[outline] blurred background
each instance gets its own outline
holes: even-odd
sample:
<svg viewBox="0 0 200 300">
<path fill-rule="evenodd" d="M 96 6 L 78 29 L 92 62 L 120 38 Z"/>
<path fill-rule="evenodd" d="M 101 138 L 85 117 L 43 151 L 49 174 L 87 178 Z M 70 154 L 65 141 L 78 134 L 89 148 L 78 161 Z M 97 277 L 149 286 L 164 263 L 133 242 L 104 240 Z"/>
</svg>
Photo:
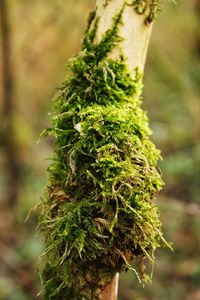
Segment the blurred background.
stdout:
<svg viewBox="0 0 200 300">
<path fill-rule="evenodd" d="M 41 287 L 35 271 L 35 263 L 43 248 L 42 239 L 34 237 L 38 215 L 38 211 L 33 211 L 31 218 L 25 223 L 25 219 L 31 207 L 35 206 L 42 195 L 47 179 L 46 167 L 53 148 L 52 139 L 45 139 L 36 145 L 40 132 L 49 125 L 49 113 L 53 104 L 51 100 L 57 89 L 67 77 L 66 65 L 69 58 L 79 51 L 89 11 L 94 7 L 95 0 L 33 0 L 0 0 L 0 7 L 0 58 L 0 254 L 0 300 L 24 300 L 41 299 L 36 296 Z M 165 183 L 163 191 L 159 194 L 157 204 L 160 210 L 166 239 L 174 243 L 174 253 L 167 249 L 157 250 L 153 284 L 144 288 L 138 284 L 133 272 L 121 274 L 119 289 L 119 300 L 200 300 L 200 153 L 200 0 L 179 0 L 176 5 L 166 1 L 162 12 L 155 23 L 146 63 L 144 81 L 143 106 L 148 112 L 151 127 L 154 133 L 151 138 L 162 152 L 163 160 L 160 165 Z"/>
</svg>

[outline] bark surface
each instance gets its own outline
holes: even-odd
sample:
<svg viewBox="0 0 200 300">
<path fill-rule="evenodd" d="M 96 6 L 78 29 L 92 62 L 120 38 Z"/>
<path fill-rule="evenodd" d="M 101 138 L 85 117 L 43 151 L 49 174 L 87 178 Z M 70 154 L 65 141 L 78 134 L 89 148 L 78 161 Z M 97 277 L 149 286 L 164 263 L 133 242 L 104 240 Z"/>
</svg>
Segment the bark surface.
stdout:
<svg viewBox="0 0 200 300">
<path fill-rule="evenodd" d="M 135 67 L 139 67 L 140 71 L 143 71 L 146 58 L 147 51 L 150 37 L 152 29 L 152 23 L 146 26 L 144 20 L 144 15 L 139 15 L 132 6 L 126 6 L 123 13 L 123 25 L 120 26 L 120 36 L 125 39 L 120 43 L 120 48 L 118 47 L 114 48 L 114 49 L 110 55 L 112 58 L 119 57 L 121 49 L 126 58 L 131 72 L 134 72 Z M 98 41 L 100 41 L 103 33 L 111 27 L 113 21 L 113 17 L 117 14 L 124 4 L 124 0 L 113 0 L 109 1 L 107 6 L 104 5 L 104 1 L 100 0 L 97 0 L 97 14 L 100 18 L 97 36 Z"/>
</svg>

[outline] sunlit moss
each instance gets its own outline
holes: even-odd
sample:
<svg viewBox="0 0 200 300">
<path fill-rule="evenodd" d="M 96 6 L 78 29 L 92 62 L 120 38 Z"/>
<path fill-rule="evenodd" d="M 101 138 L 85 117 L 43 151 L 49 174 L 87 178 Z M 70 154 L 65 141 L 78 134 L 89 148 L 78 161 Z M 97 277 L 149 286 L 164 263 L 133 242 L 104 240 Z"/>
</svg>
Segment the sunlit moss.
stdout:
<svg viewBox="0 0 200 300">
<path fill-rule="evenodd" d="M 133 6 L 136 12 L 145 16 L 145 24 L 149 24 L 153 22 L 161 10 L 161 0 L 133 0 L 129 5 Z"/>
<path fill-rule="evenodd" d="M 145 279 L 144 269 L 141 263 L 141 275 L 136 272 L 135 263 L 138 259 L 143 262 L 146 257 L 153 264 L 154 252 L 156 248 L 167 244 L 162 236 L 158 210 L 153 202 L 156 192 L 160 190 L 163 184 L 156 166 L 160 156 L 159 152 L 149 138 L 151 132 L 149 128 L 146 113 L 140 108 L 141 102 L 142 76 L 137 69 L 133 78 L 127 66 L 125 58 L 121 55 L 120 59 L 106 59 L 107 55 L 121 40 L 118 34 L 118 26 L 122 21 L 123 7 L 113 20 L 112 28 L 105 33 L 99 43 L 94 42 L 99 22 L 95 12 L 91 13 L 80 53 L 73 58 L 70 68 L 71 76 L 63 85 L 55 99 L 55 114 L 52 118 L 52 127 L 44 131 L 42 137 L 52 133 L 56 138 L 56 146 L 52 162 L 48 169 L 49 181 L 44 197 L 40 205 L 41 209 L 41 216 L 39 222 L 40 232 L 44 234 L 46 247 L 42 257 L 44 267 L 40 267 L 43 286 L 44 299 L 98 299 L 101 291 L 116 273 L 124 270 L 133 269 L 136 273 L 140 282 Z"/>
<path fill-rule="evenodd" d="M 132 6 L 137 13 L 144 16 L 144 20 L 145 24 L 149 24 L 153 22 L 162 8 L 161 5 L 161 0 L 133 0 L 131 1 L 124 1 L 125 5 Z M 115 0 L 105 0 L 104 4 L 102 5 L 106 8 L 109 3 L 110 2 Z"/>
</svg>

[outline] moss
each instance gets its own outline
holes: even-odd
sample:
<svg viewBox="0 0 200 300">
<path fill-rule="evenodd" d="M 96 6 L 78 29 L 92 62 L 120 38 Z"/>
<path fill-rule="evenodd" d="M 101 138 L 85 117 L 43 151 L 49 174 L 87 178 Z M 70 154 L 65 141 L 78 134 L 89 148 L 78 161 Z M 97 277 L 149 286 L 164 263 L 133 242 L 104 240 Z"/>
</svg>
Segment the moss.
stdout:
<svg viewBox="0 0 200 300">
<path fill-rule="evenodd" d="M 153 22 L 156 18 L 158 14 L 161 10 L 162 9 L 161 4 L 161 0 L 133 0 L 131 3 L 127 2 L 126 5 L 133 6 L 134 9 L 138 14 L 146 16 L 145 17 L 145 24 L 147 25 Z"/>
<path fill-rule="evenodd" d="M 107 6 L 111 0 L 105 0 L 104 4 L 103 5 L 104 7 L 108 7 Z"/>
<path fill-rule="evenodd" d="M 121 40 L 118 31 L 118 26 L 122 21 L 123 6 L 122 10 L 114 17 L 112 27 L 102 37 L 100 42 L 96 44 L 95 39 L 98 23 L 95 12 L 91 13 L 80 53 L 73 58 L 70 66 L 71 76 L 60 89 L 55 99 L 55 113 L 52 119 L 52 127 L 44 131 L 41 136 L 52 134 L 56 137 L 54 156 L 48 169 L 49 181 L 45 191 L 45 195 L 40 204 L 41 214 L 38 227 L 40 232 L 44 235 L 46 248 L 40 260 L 40 270 L 43 288 L 44 299 L 99 299 L 100 292 L 116 273 L 131 269 L 135 271 L 140 281 L 145 280 L 143 262 L 146 257 L 153 265 L 155 249 L 167 244 L 162 236 L 158 210 L 153 201 L 157 192 L 161 189 L 163 183 L 157 168 L 157 162 L 160 157 L 159 152 L 149 138 L 151 132 L 149 128 L 146 114 L 141 107 L 142 75 L 136 70 L 134 79 L 129 71 L 125 58 L 121 55 L 120 59 L 106 59 L 107 55 Z M 141 260 L 141 276 L 136 272 L 135 267 L 137 260 Z"/>
<path fill-rule="evenodd" d="M 147 25 L 153 22 L 156 18 L 159 13 L 162 9 L 161 4 L 161 0 L 134 0 L 130 2 L 128 1 L 124 1 L 125 5 L 132 6 L 137 13 L 141 15 L 144 15 L 145 19 L 145 24 Z M 111 0 L 105 0 L 104 4 L 103 5 L 104 7 L 108 7 L 107 6 Z"/>
</svg>

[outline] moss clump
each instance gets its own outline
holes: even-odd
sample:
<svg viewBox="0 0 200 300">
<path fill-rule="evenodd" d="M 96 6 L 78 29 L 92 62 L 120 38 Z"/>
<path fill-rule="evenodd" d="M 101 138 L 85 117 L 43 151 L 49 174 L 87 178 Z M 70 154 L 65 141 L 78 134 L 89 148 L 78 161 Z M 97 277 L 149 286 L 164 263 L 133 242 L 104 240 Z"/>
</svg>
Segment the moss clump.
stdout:
<svg viewBox="0 0 200 300">
<path fill-rule="evenodd" d="M 137 71 L 133 79 L 122 55 L 119 60 L 106 59 L 107 55 L 121 40 L 118 34 L 118 26 L 122 21 L 123 8 L 114 19 L 112 28 L 105 33 L 99 43 L 94 42 L 99 21 L 94 11 L 90 16 L 81 51 L 73 58 L 71 66 L 71 77 L 64 83 L 55 100 L 55 114 L 52 118 L 52 127 L 44 131 L 42 137 L 52 133 L 56 138 L 56 147 L 52 161 L 48 169 L 49 180 L 44 199 L 40 202 L 41 214 L 39 222 L 39 230 L 44 234 L 46 247 L 42 257 L 43 263 L 41 274 L 44 295 L 44 299 L 98 299 L 101 291 L 116 273 L 130 268 L 136 272 L 134 266 L 137 259 L 143 261 L 146 257 L 153 263 L 155 249 L 166 243 L 162 236 L 158 210 L 153 202 L 156 192 L 160 190 L 163 183 L 156 166 L 160 156 L 159 152 L 149 138 L 150 131 L 146 114 L 140 107 L 141 103 L 140 95 L 142 86 L 141 74 Z M 139 280 L 145 279 L 142 266 L 142 275 L 137 275 Z"/>
</svg>

